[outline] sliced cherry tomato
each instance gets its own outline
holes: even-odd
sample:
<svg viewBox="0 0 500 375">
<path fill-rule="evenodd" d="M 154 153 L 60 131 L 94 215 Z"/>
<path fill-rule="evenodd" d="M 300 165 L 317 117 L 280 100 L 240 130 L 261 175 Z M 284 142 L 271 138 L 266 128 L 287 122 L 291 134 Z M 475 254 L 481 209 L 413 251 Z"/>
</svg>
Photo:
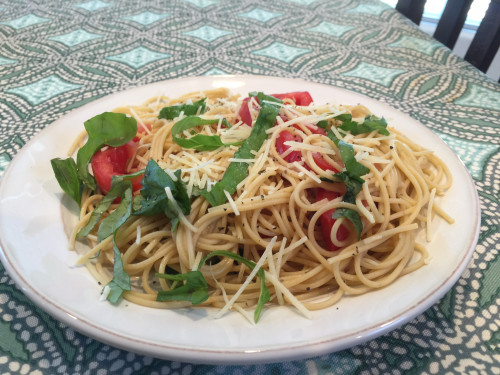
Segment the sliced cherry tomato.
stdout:
<svg viewBox="0 0 500 375">
<path fill-rule="evenodd" d="M 91 160 L 92 171 L 99 187 L 104 194 L 108 193 L 111 187 L 111 182 L 112 176 L 127 174 L 127 164 L 134 155 L 137 149 L 137 144 L 132 141 L 120 147 L 108 147 L 103 150 L 98 150 L 93 156 Z M 131 180 L 133 189 L 133 191 L 139 190 L 141 187 L 142 176 L 138 176 Z"/>
<path fill-rule="evenodd" d="M 320 168 L 324 171 L 328 171 L 329 170 L 334 172 L 335 173 L 339 172 L 336 168 L 326 161 L 321 153 L 317 152 L 313 152 L 312 155 L 314 161 L 317 165 Z"/>
<path fill-rule="evenodd" d="M 332 209 L 327 211 L 321 215 L 319 219 L 322 236 L 326 249 L 330 251 L 335 251 L 339 249 L 331 240 L 331 230 L 336 220 L 331 217 L 336 209 Z M 316 200 L 319 201 L 325 199 L 332 200 L 340 196 L 340 193 L 330 191 L 320 188 L 316 189 Z M 348 238 L 350 233 L 348 228 L 342 224 L 338 227 L 337 236 L 337 241 L 343 241 Z"/>
<path fill-rule="evenodd" d="M 289 99 L 293 100 L 296 105 L 302 106 L 306 106 L 313 102 L 311 95 L 306 91 L 301 92 L 294 92 L 278 94 L 271 95 L 276 98 L 281 100 L 285 99 Z M 246 123 L 247 125 L 252 126 L 252 119 L 248 105 L 249 98 L 245 98 L 242 102 L 239 112 L 239 116 L 242 122 Z M 258 107 L 254 106 L 257 111 Z M 255 99 L 258 104 L 257 97 Z"/>
<path fill-rule="evenodd" d="M 283 144 L 288 141 L 293 141 L 300 142 L 302 141 L 300 137 L 295 135 L 288 131 L 285 130 L 280 133 L 276 139 L 276 144 L 275 142 L 277 152 L 281 155 L 287 151 L 290 147 L 290 146 Z M 301 152 L 298 150 L 296 151 L 291 151 L 288 155 L 284 157 L 284 160 L 290 163 L 301 160 L 302 156 Z"/>
<path fill-rule="evenodd" d="M 272 96 L 276 98 L 281 100 L 286 99 L 291 99 L 296 105 L 301 106 L 306 106 L 313 102 L 313 100 L 310 94 L 306 91 L 301 91 L 303 92 L 293 92 L 278 94 L 273 94 Z"/>
<path fill-rule="evenodd" d="M 133 141 L 136 142 L 140 142 L 138 141 L 142 138 L 137 135 L 140 133 L 147 133 L 147 131 L 145 128 L 146 126 L 149 131 L 150 131 L 152 126 L 150 125 L 152 124 L 144 124 L 144 126 L 138 123 L 137 126 L 138 127 L 137 134 L 134 138 Z"/>
<path fill-rule="evenodd" d="M 239 111 L 239 116 L 241 120 L 241 121 L 250 126 L 252 126 L 252 118 L 248 104 L 250 98 L 245 98 L 243 101 Z M 253 107 L 257 110 L 259 108 Z M 254 99 L 258 102 L 257 98 Z"/>
</svg>

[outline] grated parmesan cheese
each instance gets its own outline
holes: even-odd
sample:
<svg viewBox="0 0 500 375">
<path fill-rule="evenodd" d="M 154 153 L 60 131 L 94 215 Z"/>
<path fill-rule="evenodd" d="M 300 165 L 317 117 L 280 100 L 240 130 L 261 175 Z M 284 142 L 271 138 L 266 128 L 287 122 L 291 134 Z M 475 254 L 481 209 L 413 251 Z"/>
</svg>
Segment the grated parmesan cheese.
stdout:
<svg viewBox="0 0 500 375">
<path fill-rule="evenodd" d="M 227 312 L 232 306 L 237 299 L 243 292 L 253 279 L 257 273 L 261 268 L 268 257 L 269 253 L 272 252 L 272 249 L 278 237 L 276 236 L 272 238 L 261 257 L 254 267 L 254 268 L 245 281 L 231 299 L 214 317 L 219 318 Z"/>
<path fill-rule="evenodd" d="M 100 296 L 99 300 L 102 301 L 106 301 L 109 294 L 111 290 L 109 286 L 110 285 L 106 285 L 103 289 Z"/>
<path fill-rule="evenodd" d="M 293 141 L 286 141 L 285 140 L 284 145 L 290 146 L 290 149 L 297 150 L 306 150 L 316 152 L 323 154 L 329 154 L 334 155 L 337 153 L 332 149 L 330 149 L 315 145 L 304 143 Z"/>
<path fill-rule="evenodd" d="M 178 205 L 171 191 L 170 187 L 166 186 L 168 187 L 165 187 L 165 192 L 168 198 L 171 202 L 175 208 L 179 217 L 180 221 L 190 230 L 193 232 L 197 232 L 199 230 L 191 224 L 182 212 L 182 211 Z"/>
<path fill-rule="evenodd" d="M 226 197 L 228 200 L 228 202 L 232 208 L 236 216 L 239 216 L 240 214 L 240 213 L 231 195 L 228 191 L 224 190 L 224 193 Z"/>
<path fill-rule="evenodd" d="M 300 177 L 300 173 L 304 174 L 308 176 L 316 182 L 319 183 L 321 183 L 321 181 L 319 177 L 308 170 L 302 165 L 298 162 L 296 161 L 291 164 L 294 166 L 300 171 L 299 175 Z"/>
<path fill-rule="evenodd" d="M 140 244 L 141 240 L 141 227 L 139 224 L 137 227 L 136 241 L 135 242 L 136 244 Z"/>
</svg>

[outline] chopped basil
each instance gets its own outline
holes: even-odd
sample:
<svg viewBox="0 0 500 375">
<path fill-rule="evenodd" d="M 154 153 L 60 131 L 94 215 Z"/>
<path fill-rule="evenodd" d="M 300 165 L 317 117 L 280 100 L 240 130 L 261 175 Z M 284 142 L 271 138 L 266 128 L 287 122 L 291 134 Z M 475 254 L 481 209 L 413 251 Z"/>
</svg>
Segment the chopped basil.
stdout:
<svg viewBox="0 0 500 375">
<path fill-rule="evenodd" d="M 346 193 L 343 198 L 343 201 L 348 203 L 355 204 L 356 196 L 360 191 L 364 182 L 364 180 L 360 177 L 370 172 L 369 169 L 360 163 L 355 158 L 355 153 L 352 145 L 340 139 L 337 144 L 339 148 L 341 157 L 344 163 L 346 170 L 335 174 L 334 177 L 344 182 L 346 186 Z M 358 240 L 360 239 L 363 227 L 359 213 L 354 210 L 346 208 L 337 208 L 331 217 L 335 219 L 340 217 L 344 217 L 351 221 L 355 228 Z"/>
<path fill-rule="evenodd" d="M 158 118 L 161 119 L 167 119 L 171 120 L 175 118 L 180 116 L 181 112 L 186 116 L 189 116 L 203 114 L 206 110 L 206 98 L 203 98 L 191 104 L 183 104 L 165 107 L 161 109 Z"/>
<path fill-rule="evenodd" d="M 157 276 L 168 280 L 179 281 L 184 281 L 185 283 L 177 287 L 167 291 L 159 291 L 157 297 L 157 301 L 180 300 L 190 301 L 193 305 L 200 304 L 209 298 L 208 289 L 208 285 L 200 270 L 207 260 L 213 257 L 218 256 L 228 257 L 244 264 L 252 270 L 257 264 L 237 254 L 222 250 L 218 250 L 210 253 L 201 260 L 197 270 L 186 272 L 188 273 L 174 275 L 168 274 L 156 274 Z M 257 273 L 261 283 L 261 290 L 257 306 L 253 316 L 256 323 L 259 318 L 264 304 L 270 300 L 270 294 L 265 282 L 265 274 L 262 268 Z"/>
<path fill-rule="evenodd" d="M 125 186 L 125 189 L 121 195 L 121 201 L 118 207 L 105 218 L 102 220 L 98 230 L 97 241 L 100 242 L 116 232 L 126 221 L 132 214 L 132 185 L 130 181 L 126 180 L 118 184 L 121 186 Z"/>
<path fill-rule="evenodd" d="M 113 272 L 113 278 L 108 285 L 110 292 L 107 299 L 113 303 L 117 303 L 124 290 L 130 290 L 130 278 L 124 269 L 120 252 L 115 241 L 118 229 L 128 220 L 131 215 L 151 215 L 163 213 L 170 219 L 174 231 L 179 221 L 177 207 L 166 197 L 165 187 L 169 186 L 178 205 L 185 214 L 189 214 L 190 208 L 190 202 L 184 184 L 180 178 L 180 171 L 176 171 L 177 181 L 173 181 L 167 173 L 159 167 L 155 161 L 151 159 L 148 163 L 146 170 L 128 175 L 113 176 L 110 191 L 95 208 L 87 224 L 77 234 L 78 239 L 88 235 L 100 221 L 97 235 L 98 243 L 113 234 L 114 263 Z M 141 195 L 138 200 L 132 198 L 132 184 L 130 179 L 144 173 L 142 184 Z M 116 198 L 121 198 L 119 206 L 104 219 L 102 218 Z"/>
<path fill-rule="evenodd" d="M 257 95 L 261 104 L 260 112 L 257 118 L 249 136 L 243 143 L 234 155 L 235 159 L 253 159 L 254 155 L 251 151 L 258 151 L 264 142 L 269 137 L 266 131 L 273 126 L 279 113 L 280 107 L 268 102 L 282 103 L 279 99 L 259 93 Z M 234 193 L 238 184 L 245 179 L 248 174 L 248 168 L 249 164 L 244 162 L 231 162 L 222 179 L 214 185 L 210 191 L 204 190 L 200 194 L 207 199 L 212 206 L 218 206 L 223 204 L 228 200 L 224 192 L 225 190 L 230 194 Z"/>
<path fill-rule="evenodd" d="M 110 191 L 106 194 L 92 212 L 88 222 L 77 234 L 77 238 L 82 238 L 88 235 L 96 225 L 100 222 L 103 215 L 109 208 L 115 199 L 123 196 L 126 190 L 130 190 L 130 195 L 132 191 L 132 186 L 130 181 L 126 180 L 122 180 L 120 181 L 113 178 Z M 102 234 L 99 241 L 103 239 Z M 109 236 L 112 232 L 107 235 Z"/>
<path fill-rule="evenodd" d="M 116 198 L 120 197 L 121 201 L 117 209 L 101 221 L 98 229 L 97 240 L 100 242 L 111 235 L 113 236 L 112 240 L 114 255 L 113 278 L 107 285 L 110 289 L 107 299 L 113 303 L 117 303 L 124 290 L 131 290 L 130 281 L 130 277 L 124 269 L 121 254 L 116 244 L 116 235 L 118 230 L 126 221 L 131 216 L 132 210 L 132 185 L 129 179 L 118 179 L 112 178 L 111 189 L 96 207 L 92 213 L 88 223 L 78 232 L 77 237 L 80 238 L 88 235 L 101 219 L 104 212 L 106 212 L 111 204 Z"/>
<path fill-rule="evenodd" d="M 334 144 L 338 146 L 339 140 L 333 131 L 330 129 L 327 133 L 327 137 L 331 139 L 334 143 Z"/>
<path fill-rule="evenodd" d="M 95 152 L 104 146 L 119 147 L 129 142 L 136 136 L 137 130 L 137 122 L 133 117 L 129 117 L 121 113 L 105 112 L 88 120 L 84 124 L 88 134 L 88 138 L 83 147 L 78 150 L 76 162 L 79 179 L 92 190 L 96 190 L 96 183 L 94 177 L 88 172 L 88 164 Z"/>
<path fill-rule="evenodd" d="M 377 131 L 381 134 L 385 135 L 389 135 L 387 128 L 387 121 L 383 118 L 379 118 L 373 115 L 367 115 L 364 120 L 361 124 L 357 122 L 352 120 L 352 114 L 342 114 L 334 118 L 343 122 L 343 123 L 339 128 L 345 131 L 350 131 L 352 135 L 356 135 L 364 133 L 368 133 L 373 131 Z"/>
<path fill-rule="evenodd" d="M 258 321 L 263 307 L 270 299 L 270 293 L 266 285 L 265 280 L 265 275 L 264 271 L 261 267 L 257 272 L 257 276 L 259 277 L 261 284 L 261 289 L 256 309 L 254 312 L 254 321 L 257 322 Z M 216 256 L 223 256 L 228 257 L 234 260 L 242 263 L 252 270 L 255 268 L 256 263 L 241 256 L 224 250 L 220 250 L 216 251 L 213 251 L 203 258 L 198 267 L 198 271 L 202 266 L 209 258 Z"/>
<path fill-rule="evenodd" d="M 338 141 L 338 146 L 340 151 L 340 155 L 345 165 L 346 170 L 350 172 L 354 175 L 361 176 L 369 173 L 369 169 L 360 163 L 355 159 L 355 154 L 354 149 L 352 145 L 342 140 Z"/>
<path fill-rule="evenodd" d="M 140 191 L 140 195 L 134 201 L 134 215 L 144 215 L 148 216 L 163 213 L 169 218 L 172 224 L 172 230 L 175 230 L 179 221 L 179 214 L 176 206 L 179 207 L 184 215 L 189 215 L 191 208 L 191 203 L 184 183 L 181 179 L 181 173 L 179 169 L 173 174 L 177 177 L 177 181 L 173 181 L 171 177 L 151 158 L 147 164 L 142 183 L 143 187 Z M 169 187 L 176 202 L 171 202 L 168 198 L 164 188 Z"/>
<path fill-rule="evenodd" d="M 319 121 L 316 125 L 321 128 L 326 130 L 327 129 L 329 124 L 328 120 L 323 120 Z"/>
<path fill-rule="evenodd" d="M 189 138 L 180 137 L 177 135 L 188 129 L 194 128 L 199 126 L 217 124 L 220 119 L 205 119 L 195 116 L 190 116 L 182 119 L 175 123 L 171 130 L 173 141 L 184 148 L 193 149 L 200 151 L 208 151 L 215 150 L 220 147 L 240 144 L 241 142 L 226 144 L 222 142 L 220 136 L 216 135 L 212 135 L 196 134 Z M 230 127 L 229 123 L 224 118 L 222 121 L 226 127 Z"/>
<path fill-rule="evenodd" d="M 343 198 L 343 201 L 348 203 L 355 204 L 356 196 L 361 189 L 364 180 L 358 176 L 348 171 L 337 173 L 334 176 L 344 182 L 346 186 L 346 192 Z M 359 213 L 357 211 L 347 208 L 337 208 L 331 217 L 335 219 L 341 217 L 345 217 L 352 222 L 355 228 L 357 235 L 358 240 L 360 239 L 363 227 Z"/>
<path fill-rule="evenodd" d="M 77 154 L 76 163 L 72 158 L 62 159 L 56 158 L 51 160 L 51 164 L 56 178 L 62 189 L 73 199 L 80 205 L 81 200 L 82 184 L 95 191 L 96 187 L 96 183 L 94 177 L 88 172 L 88 165 L 94 153 L 104 146 L 118 147 L 127 143 L 133 139 L 137 132 L 137 124 L 136 120 L 121 113 L 105 112 L 88 120 L 84 124 L 88 134 L 88 138 L 83 147 L 78 150 Z"/>
<path fill-rule="evenodd" d="M 190 302 L 194 305 L 200 304 L 209 298 L 208 289 L 208 284 L 200 271 L 196 270 L 181 274 L 164 274 L 156 273 L 158 277 L 173 281 L 185 281 L 185 283 L 177 287 L 167 291 L 159 291 L 157 295 L 157 301 L 185 300 Z"/>
<path fill-rule="evenodd" d="M 119 300 L 123 292 L 131 290 L 130 277 L 124 269 L 121 253 L 118 248 L 115 241 L 116 231 L 113 235 L 114 264 L 113 267 L 113 279 L 106 285 L 109 287 L 110 291 L 106 299 L 113 303 L 117 303 Z"/>
<path fill-rule="evenodd" d="M 361 219 L 361 218 L 358 212 L 354 210 L 346 208 L 337 208 L 334 212 L 332 216 L 333 219 L 338 219 L 336 218 L 344 217 L 350 221 L 354 225 L 357 235 L 357 239 L 360 240 L 362 231 L 363 229 L 363 225 Z"/>
<path fill-rule="evenodd" d="M 59 184 L 63 191 L 67 194 L 80 205 L 81 203 L 81 192 L 82 188 L 80 180 L 78 178 L 78 173 L 77 169 L 76 164 L 73 158 L 69 158 L 65 159 L 56 158 L 51 160 L 51 164 L 56 178 Z"/>
</svg>

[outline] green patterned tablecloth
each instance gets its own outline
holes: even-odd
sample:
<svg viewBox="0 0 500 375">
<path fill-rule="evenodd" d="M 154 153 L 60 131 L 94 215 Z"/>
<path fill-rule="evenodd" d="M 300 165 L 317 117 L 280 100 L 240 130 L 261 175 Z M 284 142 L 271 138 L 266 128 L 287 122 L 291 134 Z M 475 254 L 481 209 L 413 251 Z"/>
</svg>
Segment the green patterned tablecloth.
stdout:
<svg viewBox="0 0 500 375">
<path fill-rule="evenodd" d="M 430 309 L 402 327 L 370 342 L 340 352 L 300 361 L 254 366 L 209 366 L 159 360 L 116 349 L 93 340 L 56 321 L 32 304 L 16 287 L 0 263 L 0 373 L 23 374 L 265 374 L 386 374 L 500 374 L 500 339 L 499 326 L 500 258 L 498 254 L 500 238 L 500 86 L 423 33 L 388 6 L 375 0 L 243 0 L 143 0 L 50 0 L 44 1 L 0 0 L 0 176 L 16 154 L 30 138 L 62 115 L 95 99 L 130 87 L 177 77 L 222 74 L 253 74 L 303 78 L 349 89 L 382 101 L 409 114 L 439 134 L 463 160 L 476 183 L 482 207 L 481 235 L 471 264 L 452 290 Z"/>
</svg>

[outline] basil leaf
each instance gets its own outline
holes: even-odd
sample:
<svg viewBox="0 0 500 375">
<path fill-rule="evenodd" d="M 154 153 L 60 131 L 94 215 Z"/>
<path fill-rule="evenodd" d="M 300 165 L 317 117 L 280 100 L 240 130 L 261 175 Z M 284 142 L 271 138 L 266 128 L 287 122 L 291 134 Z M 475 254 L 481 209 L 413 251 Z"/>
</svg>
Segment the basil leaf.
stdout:
<svg viewBox="0 0 500 375">
<path fill-rule="evenodd" d="M 174 174 L 178 180 L 174 182 L 168 174 L 151 158 L 147 165 L 142 183 L 143 187 L 140 191 L 141 197 L 134 199 L 135 215 L 144 215 L 149 216 L 164 213 L 170 220 L 172 224 L 172 230 L 175 231 L 179 221 L 179 215 L 176 205 L 168 199 L 164 188 L 169 187 L 178 206 L 184 215 L 189 215 L 191 208 L 191 203 L 184 183 L 181 179 L 181 173 L 178 169 Z"/>
<path fill-rule="evenodd" d="M 176 281 L 185 281 L 185 283 L 173 289 L 166 291 L 159 291 L 157 295 L 157 301 L 185 300 L 190 302 L 194 305 L 200 304 L 209 298 L 208 285 L 203 275 L 200 271 L 196 270 L 181 274 L 163 274 L 157 273 L 156 276 L 169 280 Z"/>
<path fill-rule="evenodd" d="M 327 133 L 327 137 L 331 139 L 334 143 L 334 144 L 338 146 L 339 140 L 333 131 L 330 129 Z"/>
<path fill-rule="evenodd" d="M 125 180 L 130 180 L 134 179 L 134 178 L 142 175 L 145 173 L 145 169 L 143 169 L 136 172 L 128 174 L 120 175 L 116 175 L 112 176 L 112 180 L 119 182 Z"/>
<path fill-rule="evenodd" d="M 218 149 L 220 147 L 239 144 L 242 142 L 224 144 L 218 135 L 211 135 L 197 134 L 189 138 L 178 137 L 178 134 L 188 129 L 206 125 L 216 124 L 220 121 L 217 119 L 205 119 L 195 116 L 189 116 L 191 117 L 186 117 L 175 123 L 171 131 L 173 141 L 184 148 L 193 149 L 200 151 L 209 151 Z M 230 126 L 227 120 L 223 119 L 223 123 L 228 127 Z"/>
<path fill-rule="evenodd" d="M 210 253 L 201 260 L 197 270 L 192 271 L 182 274 L 177 274 L 173 275 L 164 273 L 162 274 L 157 273 L 156 276 L 173 281 L 183 281 L 185 283 L 169 291 L 159 291 L 157 297 L 157 301 L 182 300 L 190 301 L 194 305 L 202 303 L 209 297 L 208 290 L 208 285 L 203 275 L 200 270 L 207 260 L 213 257 L 218 256 L 228 257 L 234 260 L 242 263 L 252 270 L 254 269 L 256 263 L 238 255 L 224 250 L 218 250 Z M 262 268 L 257 273 L 261 283 L 261 290 L 257 306 L 253 316 L 256 323 L 259 318 L 264 304 L 270 300 L 270 293 L 265 283 L 265 274 Z"/>
<path fill-rule="evenodd" d="M 116 231 L 113 235 L 114 264 L 113 267 L 113 279 L 106 285 L 111 289 L 106 299 L 113 303 L 117 303 L 121 296 L 123 292 L 131 290 L 130 277 L 124 269 L 121 253 L 118 248 L 115 241 Z"/>
<path fill-rule="evenodd" d="M 338 145 L 342 159 L 345 165 L 346 170 L 345 171 L 334 174 L 334 177 L 344 182 L 346 186 L 346 192 L 342 201 L 355 204 L 356 200 L 356 196 L 361 190 L 364 181 L 361 176 L 369 173 L 369 169 L 360 163 L 355 159 L 355 154 L 353 146 L 339 139 Z M 354 210 L 345 208 L 337 208 L 332 215 L 333 218 L 345 217 L 352 222 L 357 233 L 358 240 L 360 239 L 363 228 L 361 218 L 358 212 Z"/>
<path fill-rule="evenodd" d="M 388 130 L 387 129 L 387 122 L 384 117 L 380 118 L 376 117 L 377 116 L 369 115 L 371 116 L 366 116 L 364 121 L 360 126 L 360 128 L 365 129 L 367 129 L 367 131 L 361 131 L 358 133 L 352 133 L 355 134 L 359 134 L 365 132 L 370 132 L 374 130 L 376 130 L 381 134 L 388 136 L 390 134 Z"/>
<path fill-rule="evenodd" d="M 128 188 L 132 192 L 132 187 L 131 182 L 126 180 L 117 182 L 113 178 L 110 191 L 102 199 L 92 212 L 88 222 L 77 234 L 76 238 L 82 238 L 88 235 L 101 219 L 104 213 L 108 210 L 110 206 L 116 198 L 121 197 Z M 109 236 L 112 232 L 107 235 Z"/>
<path fill-rule="evenodd" d="M 323 120 L 319 121 L 316 125 L 321 128 L 326 130 L 328 128 L 329 122 L 326 120 Z"/>
<path fill-rule="evenodd" d="M 262 92 L 253 92 L 248 94 L 250 95 L 248 96 L 257 96 L 258 99 L 260 103 L 261 103 L 265 101 L 274 103 L 278 104 L 282 104 L 284 102 L 283 101 L 275 97 L 268 95 L 267 95 Z"/>
<path fill-rule="evenodd" d="M 358 212 L 354 210 L 346 208 L 337 208 L 332 215 L 332 218 L 335 219 L 342 217 L 344 217 L 348 219 L 353 224 L 357 234 L 357 239 L 360 240 L 362 231 L 363 229 L 363 225 L 361 219 L 361 218 Z"/>
<path fill-rule="evenodd" d="M 257 322 L 260 316 L 263 307 L 270 299 L 270 293 L 266 285 L 265 280 L 265 275 L 264 271 L 261 267 L 257 272 L 257 276 L 259 277 L 261 284 L 261 291 L 259 297 L 258 303 L 256 309 L 254 313 L 254 321 Z M 240 262 L 244 264 L 253 271 L 256 263 L 229 251 L 222 250 L 218 250 L 210 253 L 201 260 L 197 270 L 200 270 L 204 263 L 210 258 L 216 256 L 224 256 Z"/>
<path fill-rule="evenodd" d="M 73 158 L 69 158 L 65 159 L 56 158 L 51 160 L 51 165 L 54 172 L 56 178 L 59 184 L 63 191 L 71 197 L 80 207 L 81 201 L 81 192 L 82 192 L 80 179 L 79 181 L 78 177 L 78 173 L 77 169 L 76 164 Z"/>
<path fill-rule="evenodd" d="M 97 237 L 97 241 L 100 242 L 114 233 L 121 225 L 125 223 L 127 219 L 131 216 L 132 212 L 132 186 L 131 182 L 127 180 L 122 180 L 119 184 L 124 187 L 123 195 L 122 195 L 120 203 L 116 210 L 112 212 L 104 219 L 102 221 L 99 227 Z"/>
<path fill-rule="evenodd" d="M 345 165 L 346 170 L 356 175 L 361 176 L 369 173 L 369 168 L 368 168 L 360 163 L 355 159 L 355 154 L 354 149 L 352 145 L 343 141 L 344 140 L 339 140 L 338 145 L 340 152 L 341 157 Z"/>
<path fill-rule="evenodd" d="M 345 113 L 334 117 L 335 119 L 343 122 L 344 123 L 348 122 L 346 123 L 352 122 L 352 115 L 347 113 Z"/>
<path fill-rule="evenodd" d="M 105 145 L 113 147 L 118 147 L 127 143 L 133 139 L 137 132 L 137 122 L 133 117 L 129 117 L 121 113 L 105 112 L 88 120 L 84 124 L 88 134 L 88 139 L 84 146 L 78 150 L 76 162 L 79 179 L 91 189 L 96 190 L 96 183 L 94 177 L 88 172 L 88 164 L 95 152 Z"/>
<path fill-rule="evenodd" d="M 355 203 L 355 198 L 361 189 L 364 182 L 364 180 L 357 175 L 349 171 L 340 172 L 335 174 L 334 176 L 344 182 L 346 186 L 346 193 L 344 197 L 343 201 L 350 203 Z"/>
<path fill-rule="evenodd" d="M 343 123 L 339 128 L 345 131 L 350 131 L 354 135 L 371 132 L 375 130 L 384 135 L 390 135 L 387 129 L 387 121 L 383 118 L 379 118 L 375 116 L 371 115 L 366 116 L 363 123 L 359 124 L 358 122 L 352 120 L 352 115 L 348 114 L 342 114 L 334 118 L 343 122 Z"/>
<path fill-rule="evenodd" d="M 240 147 L 238 151 L 234 154 L 234 158 L 253 159 L 254 155 L 251 151 L 258 151 L 264 142 L 269 137 L 266 131 L 274 125 L 276 121 L 276 117 L 279 115 L 280 107 L 263 101 L 267 97 L 273 99 L 274 102 L 282 102 L 275 98 L 266 96 L 260 92 L 262 99 L 258 98 L 262 104 L 259 114 L 249 136 Z M 248 175 L 248 163 L 240 162 L 231 162 L 226 171 L 222 179 L 213 186 L 210 192 L 203 190 L 200 194 L 207 199 L 212 206 L 216 206 L 224 204 L 227 200 L 224 190 L 233 195 L 236 190 L 237 185 Z"/>
<path fill-rule="evenodd" d="M 180 116 L 181 112 L 186 116 L 198 115 L 205 113 L 206 109 L 206 98 L 203 98 L 191 104 L 184 104 L 165 107 L 161 109 L 158 118 L 161 119 L 167 119 L 171 120 L 175 118 Z"/>
</svg>

